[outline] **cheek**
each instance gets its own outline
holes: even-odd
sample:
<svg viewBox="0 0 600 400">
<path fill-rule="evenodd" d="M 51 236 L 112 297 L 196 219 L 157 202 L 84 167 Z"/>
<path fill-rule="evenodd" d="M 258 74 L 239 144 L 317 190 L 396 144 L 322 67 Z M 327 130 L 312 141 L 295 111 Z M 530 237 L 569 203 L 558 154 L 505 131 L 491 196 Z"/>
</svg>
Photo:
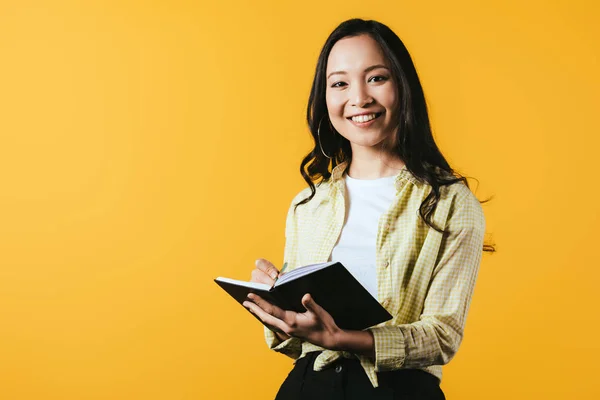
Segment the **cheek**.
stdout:
<svg viewBox="0 0 600 400">
<path fill-rule="evenodd" d="M 384 106 L 389 109 L 395 109 L 398 107 L 399 103 L 397 92 L 394 87 L 386 87 L 381 93 L 381 101 Z"/>
<path fill-rule="evenodd" d="M 331 118 L 341 118 L 343 115 L 343 108 L 344 102 L 341 95 L 331 92 L 326 92 L 326 100 L 327 108 Z"/>
<path fill-rule="evenodd" d="M 381 92 L 379 99 L 381 104 L 388 110 L 388 114 L 387 119 L 391 124 L 395 125 L 397 124 L 398 110 L 400 104 L 400 100 L 396 90 L 390 88 L 390 89 Z"/>
</svg>

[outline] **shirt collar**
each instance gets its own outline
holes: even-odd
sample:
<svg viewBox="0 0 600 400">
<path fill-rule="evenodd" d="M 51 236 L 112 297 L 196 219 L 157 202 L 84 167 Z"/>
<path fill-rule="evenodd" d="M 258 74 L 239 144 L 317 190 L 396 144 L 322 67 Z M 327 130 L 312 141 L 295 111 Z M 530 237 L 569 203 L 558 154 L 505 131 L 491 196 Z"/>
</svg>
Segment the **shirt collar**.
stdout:
<svg viewBox="0 0 600 400">
<path fill-rule="evenodd" d="M 423 183 L 416 178 L 407 168 L 405 164 L 400 170 L 396 176 L 395 183 L 397 190 L 400 190 L 404 183 L 411 182 L 415 185 L 420 187 Z M 348 162 L 344 161 L 334 167 L 331 173 L 331 182 L 336 185 L 339 185 L 342 181 L 345 172 L 348 166 Z"/>
</svg>

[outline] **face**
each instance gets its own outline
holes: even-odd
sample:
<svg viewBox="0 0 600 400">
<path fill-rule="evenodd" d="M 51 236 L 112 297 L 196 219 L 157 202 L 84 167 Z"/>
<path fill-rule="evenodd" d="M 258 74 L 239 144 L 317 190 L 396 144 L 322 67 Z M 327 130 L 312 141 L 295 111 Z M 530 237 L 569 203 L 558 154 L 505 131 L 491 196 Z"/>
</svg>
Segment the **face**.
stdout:
<svg viewBox="0 0 600 400">
<path fill-rule="evenodd" d="M 391 67 L 378 43 L 368 35 L 355 36 L 339 40 L 333 47 L 328 58 L 326 73 L 327 78 L 326 101 L 329 117 L 334 128 L 351 143 L 353 152 L 393 142 L 397 125 L 396 120 L 398 95 L 396 84 L 391 74 Z"/>
</svg>

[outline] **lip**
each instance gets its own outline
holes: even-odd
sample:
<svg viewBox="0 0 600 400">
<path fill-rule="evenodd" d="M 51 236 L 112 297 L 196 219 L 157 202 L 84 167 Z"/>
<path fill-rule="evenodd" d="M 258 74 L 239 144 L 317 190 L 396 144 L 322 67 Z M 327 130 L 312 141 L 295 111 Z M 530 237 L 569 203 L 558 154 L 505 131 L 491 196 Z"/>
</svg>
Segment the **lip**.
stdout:
<svg viewBox="0 0 600 400">
<path fill-rule="evenodd" d="M 367 112 L 359 113 L 345 117 L 348 119 L 352 119 L 350 118 L 363 115 L 378 114 L 383 114 L 383 111 L 369 111 Z"/>
<path fill-rule="evenodd" d="M 383 114 L 383 112 L 375 112 L 374 114 L 378 115 L 377 116 L 376 118 L 366 122 L 357 122 L 352 120 L 352 117 L 348 117 L 347 119 L 354 125 L 360 128 L 366 128 L 373 124 L 374 123 L 379 120 L 379 119 Z M 373 112 L 368 112 L 370 113 L 357 114 L 354 116 L 373 114 Z"/>
</svg>

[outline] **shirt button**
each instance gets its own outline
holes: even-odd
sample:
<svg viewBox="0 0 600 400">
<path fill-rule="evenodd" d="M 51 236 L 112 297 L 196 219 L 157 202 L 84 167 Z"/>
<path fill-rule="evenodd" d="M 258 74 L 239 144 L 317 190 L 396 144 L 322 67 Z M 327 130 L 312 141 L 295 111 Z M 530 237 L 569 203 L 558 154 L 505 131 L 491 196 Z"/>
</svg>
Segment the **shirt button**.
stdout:
<svg viewBox="0 0 600 400">
<path fill-rule="evenodd" d="M 342 365 L 337 365 L 335 369 L 335 371 L 336 373 L 340 373 L 342 370 Z"/>
<path fill-rule="evenodd" d="M 390 262 L 388 261 L 386 261 L 383 266 L 384 266 L 384 268 L 390 267 L 389 266 Z"/>
<path fill-rule="evenodd" d="M 387 308 L 390 302 L 390 300 L 389 299 L 385 299 L 382 304 L 383 307 L 386 308 Z"/>
</svg>

